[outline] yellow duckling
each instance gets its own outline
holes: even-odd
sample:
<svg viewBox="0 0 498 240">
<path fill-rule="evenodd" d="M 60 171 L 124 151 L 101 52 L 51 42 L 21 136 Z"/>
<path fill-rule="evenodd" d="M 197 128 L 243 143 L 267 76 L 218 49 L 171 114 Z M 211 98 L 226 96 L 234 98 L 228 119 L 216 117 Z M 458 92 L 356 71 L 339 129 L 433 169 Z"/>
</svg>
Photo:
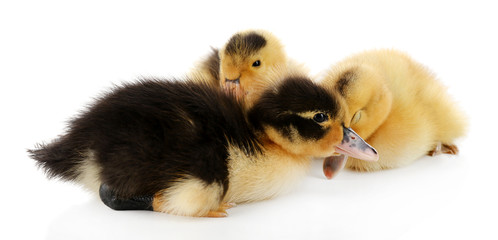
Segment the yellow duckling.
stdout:
<svg viewBox="0 0 498 240">
<path fill-rule="evenodd" d="M 233 35 L 221 49 L 213 49 L 211 54 L 197 65 L 194 71 L 190 74 L 193 78 L 219 85 L 228 93 L 233 95 L 239 99 L 244 99 L 248 108 L 255 102 L 269 83 L 268 75 L 275 75 L 274 71 L 289 72 L 294 72 L 302 75 L 307 72 L 303 65 L 299 64 L 292 60 L 288 59 L 283 46 L 278 38 L 268 31 L 262 30 L 246 30 Z"/>
<path fill-rule="evenodd" d="M 330 91 L 337 91 L 344 97 L 348 106 L 350 122 L 346 123 L 377 150 L 381 159 L 377 161 L 360 161 L 351 157 L 347 162 L 345 157 L 332 157 L 325 160 L 324 165 L 324 173 L 330 179 L 336 171 L 344 166 L 359 171 L 373 171 L 394 168 L 406 165 L 425 155 L 434 155 L 442 153 L 457 154 L 459 150 L 454 143 L 456 139 L 463 136 L 466 131 L 466 123 L 465 116 L 448 94 L 445 87 L 438 81 L 432 72 L 403 53 L 393 50 L 372 50 L 355 55 L 344 60 L 330 69 L 322 80 L 321 84 Z"/>
</svg>

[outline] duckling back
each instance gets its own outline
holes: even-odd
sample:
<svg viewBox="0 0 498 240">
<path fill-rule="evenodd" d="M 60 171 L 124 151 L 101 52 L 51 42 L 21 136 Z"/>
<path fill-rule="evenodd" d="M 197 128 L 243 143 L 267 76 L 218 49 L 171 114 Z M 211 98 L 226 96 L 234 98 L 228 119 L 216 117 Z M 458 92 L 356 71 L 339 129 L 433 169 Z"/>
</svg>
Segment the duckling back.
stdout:
<svg viewBox="0 0 498 240">
<path fill-rule="evenodd" d="M 432 138 L 437 141 L 448 143 L 454 142 L 458 138 L 463 136 L 466 131 L 466 115 L 459 109 L 458 105 L 451 97 L 448 93 L 447 88 L 439 81 L 434 73 L 425 66 L 415 61 L 407 55 L 398 51 L 392 50 L 379 50 L 365 53 L 363 62 L 383 73 L 386 84 L 392 94 L 393 100 L 392 107 L 396 110 L 392 114 L 398 113 L 398 115 L 411 115 L 415 119 L 428 121 L 425 125 L 428 129 L 424 130 L 432 132 Z"/>
<path fill-rule="evenodd" d="M 95 192 L 102 181 L 115 190 L 121 196 L 128 196 L 153 194 L 173 182 L 188 175 L 193 175 L 209 183 L 216 182 L 222 185 L 226 182 L 228 173 L 225 164 L 228 142 L 250 152 L 258 150 L 254 135 L 246 123 L 241 105 L 217 89 L 201 83 L 160 80 L 144 80 L 131 84 L 126 84 L 105 95 L 87 111 L 72 121 L 66 134 L 49 144 L 40 144 L 36 150 L 31 150 L 32 156 L 51 177 L 59 177 L 66 180 L 82 181 L 92 179 L 92 183 L 82 182 Z M 208 161 L 188 161 L 202 158 Z M 203 170 L 207 168 L 212 168 L 211 173 Z"/>
</svg>

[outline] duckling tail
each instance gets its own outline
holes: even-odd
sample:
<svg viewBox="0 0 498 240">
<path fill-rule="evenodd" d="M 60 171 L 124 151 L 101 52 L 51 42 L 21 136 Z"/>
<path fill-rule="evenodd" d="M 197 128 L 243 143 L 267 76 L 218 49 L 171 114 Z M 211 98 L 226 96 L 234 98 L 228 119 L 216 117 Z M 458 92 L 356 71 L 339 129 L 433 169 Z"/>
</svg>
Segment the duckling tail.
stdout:
<svg viewBox="0 0 498 240">
<path fill-rule="evenodd" d="M 67 137 L 62 137 L 49 144 L 38 144 L 35 149 L 27 150 L 31 158 L 37 161 L 37 165 L 44 170 L 49 178 L 60 178 L 66 180 L 73 180 L 77 178 L 81 172 L 79 171 L 79 167 L 86 157 L 84 152 L 77 150 L 80 148 L 75 148 L 71 142 L 67 140 Z"/>
</svg>

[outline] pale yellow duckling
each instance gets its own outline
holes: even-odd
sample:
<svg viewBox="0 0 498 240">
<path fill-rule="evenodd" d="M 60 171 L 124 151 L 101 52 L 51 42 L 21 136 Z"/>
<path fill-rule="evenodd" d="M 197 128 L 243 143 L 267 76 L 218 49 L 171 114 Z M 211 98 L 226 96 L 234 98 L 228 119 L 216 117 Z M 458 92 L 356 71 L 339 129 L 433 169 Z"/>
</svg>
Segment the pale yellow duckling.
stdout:
<svg viewBox="0 0 498 240">
<path fill-rule="evenodd" d="M 457 154 L 458 150 L 454 141 L 466 133 L 466 120 L 465 116 L 448 94 L 445 87 L 438 81 L 432 72 L 403 53 L 393 50 L 371 50 L 352 56 L 333 66 L 326 74 L 320 84 L 330 91 L 338 91 L 345 99 L 348 106 L 350 123 L 346 123 L 378 151 L 380 159 L 374 162 L 362 161 L 351 157 L 347 162 L 346 167 L 360 171 L 373 171 L 394 168 L 406 165 L 425 155 L 435 155 L 440 153 Z M 338 157 L 326 159 L 324 163 L 324 171 L 327 177 L 331 178 L 345 160 Z"/>
<path fill-rule="evenodd" d="M 190 75 L 197 79 L 201 79 L 210 83 L 216 84 L 223 88 L 226 92 L 246 101 L 246 105 L 249 107 L 255 102 L 269 83 L 268 75 L 275 75 L 271 71 L 294 72 L 305 76 L 307 71 L 303 65 L 299 64 L 292 60 L 288 59 L 283 46 L 278 38 L 268 31 L 262 30 L 246 30 L 233 35 L 228 41 L 220 50 L 214 48 L 211 54 L 197 65 L 195 70 Z"/>
</svg>

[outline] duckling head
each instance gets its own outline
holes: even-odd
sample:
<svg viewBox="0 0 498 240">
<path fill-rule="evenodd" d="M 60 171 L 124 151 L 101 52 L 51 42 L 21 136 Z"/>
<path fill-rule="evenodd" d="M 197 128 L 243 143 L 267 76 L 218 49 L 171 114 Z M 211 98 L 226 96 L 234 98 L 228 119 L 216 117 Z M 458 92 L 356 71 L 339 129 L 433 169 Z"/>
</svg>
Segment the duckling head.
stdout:
<svg viewBox="0 0 498 240">
<path fill-rule="evenodd" d="M 367 140 L 385 120 L 391 111 L 392 101 L 393 95 L 382 79 L 386 78 L 376 70 L 369 66 L 354 64 L 352 65 L 343 67 L 340 71 L 335 71 L 324 79 L 322 86 L 327 87 L 330 91 L 339 93 L 339 97 L 343 98 L 347 103 L 347 110 L 346 122 L 361 136 Z"/>
<path fill-rule="evenodd" d="M 340 154 L 344 154 L 358 158 L 373 158 L 377 157 L 377 152 L 349 128 L 345 126 L 344 121 L 347 112 L 344 101 L 335 97 L 324 89 L 305 77 L 287 77 L 276 86 L 264 92 L 260 98 L 249 111 L 249 120 L 257 130 L 264 132 L 270 142 L 274 143 L 291 154 L 312 157 L 327 157 Z"/>
<path fill-rule="evenodd" d="M 255 99 L 252 95 L 261 92 L 261 89 L 266 86 L 265 81 L 269 70 L 281 68 L 286 65 L 287 57 L 283 47 L 279 40 L 269 32 L 262 30 L 251 30 L 238 33 L 232 36 L 219 53 L 220 61 L 220 83 L 225 91 L 233 95 L 239 99 L 244 99 L 248 100 Z"/>
<path fill-rule="evenodd" d="M 391 110 L 392 102 L 392 94 L 382 79 L 386 78 L 370 66 L 353 63 L 352 64 L 342 65 L 331 70 L 321 84 L 331 93 L 336 93 L 336 96 L 346 102 L 345 124 L 353 128 L 343 134 L 351 136 L 349 138 L 352 144 L 361 136 L 367 139 L 375 132 L 388 116 Z M 345 166 L 349 149 L 347 144 L 342 144 L 343 148 L 337 151 L 342 155 L 328 157 L 324 159 L 323 170 L 326 177 L 330 179 L 340 171 Z M 360 158 L 357 154 L 355 158 L 372 161 L 378 161 L 378 155 L 371 152 L 365 155 L 359 151 Z M 362 146 L 367 149 L 367 146 Z"/>
</svg>

